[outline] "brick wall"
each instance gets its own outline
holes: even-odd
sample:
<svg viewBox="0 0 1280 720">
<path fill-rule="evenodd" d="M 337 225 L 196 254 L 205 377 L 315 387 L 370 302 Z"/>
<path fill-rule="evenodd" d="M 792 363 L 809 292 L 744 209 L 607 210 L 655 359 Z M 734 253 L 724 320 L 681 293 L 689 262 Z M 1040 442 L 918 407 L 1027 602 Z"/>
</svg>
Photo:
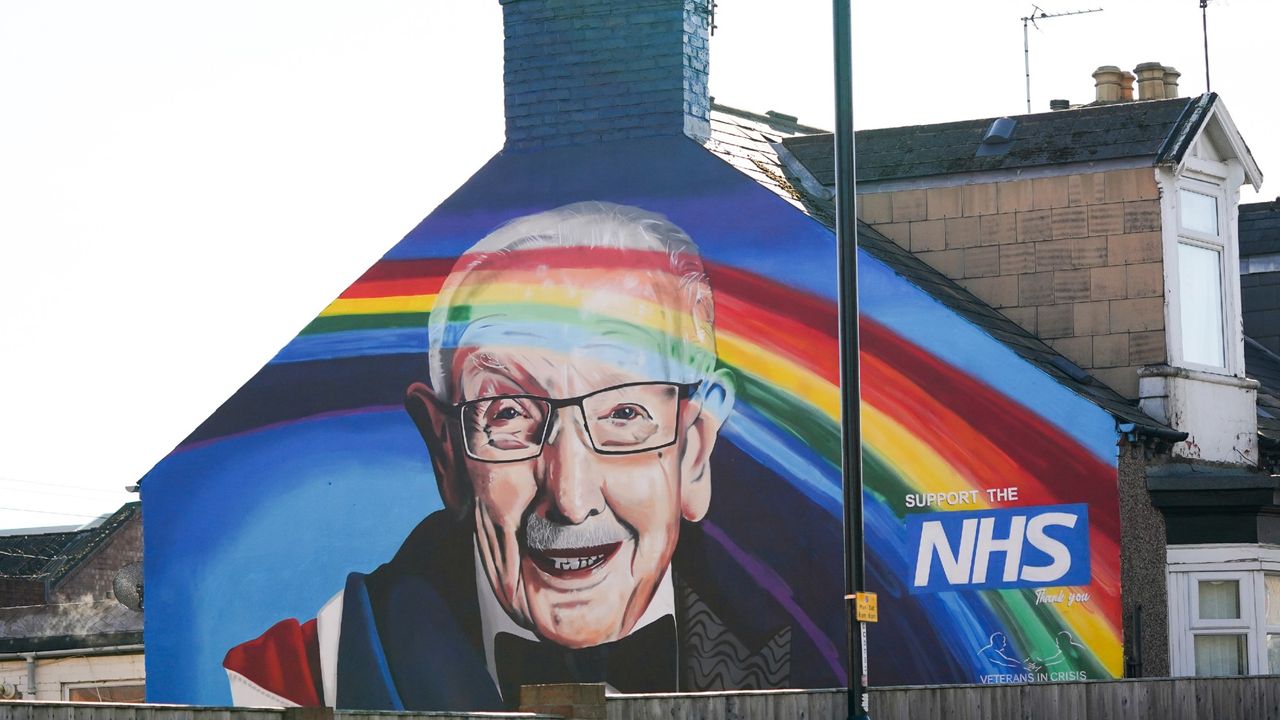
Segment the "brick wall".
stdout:
<svg viewBox="0 0 1280 720">
<path fill-rule="evenodd" d="M 128 563 L 142 561 L 142 521 L 140 515 L 135 515 L 88 558 L 72 571 L 55 587 L 51 588 L 49 602 L 62 603 L 80 600 L 90 597 L 95 600 L 114 599 L 112 584 L 119 569 Z"/>
<path fill-rule="evenodd" d="M 859 195 L 859 217 L 1057 349 L 1060 353 L 1129 398 L 1137 397 L 1137 367 L 1165 361 L 1163 269 L 1158 192 L 1152 169 L 1135 169 L 1037 179 Z"/>
<path fill-rule="evenodd" d="M 702 141 L 709 136 L 709 97 L 707 91 L 709 1 L 701 0 L 503 0 L 505 47 L 504 74 L 507 148 L 526 149 L 660 135 L 688 135 Z"/>
<path fill-rule="evenodd" d="M 0 608 L 29 606 L 42 604 L 45 600 L 45 590 L 43 581 L 14 578 L 0 578 Z"/>
</svg>

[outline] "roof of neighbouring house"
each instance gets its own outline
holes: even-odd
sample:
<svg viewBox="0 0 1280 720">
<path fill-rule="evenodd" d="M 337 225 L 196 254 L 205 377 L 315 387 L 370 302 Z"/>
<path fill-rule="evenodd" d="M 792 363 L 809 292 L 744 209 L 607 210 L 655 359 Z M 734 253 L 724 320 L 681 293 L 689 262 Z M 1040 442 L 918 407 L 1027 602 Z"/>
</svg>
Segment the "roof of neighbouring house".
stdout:
<svg viewBox="0 0 1280 720">
<path fill-rule="evenodd" d="M 143 613 L 132 610 L 113 600 L 5 608 L 0 608 L 0 653 L 55 651 L 60 650 L 139 644 L 143 642 Z"/>
<path fill-rule="evenodd" d="M 1009 140 L 990 153 L 979 153 L 984 136 L 997 117 L 944 123 L 857 131 L 857 182 L 900 180 L 988 171 L 1015 170 L 1072 163 L 1114 161 L 1151 158 L 1150 164 L 1181 160 L 1217 100 L 1216 93 L 1195 97 L 1107 104 L 1011 117 L 1015 124 Z M 784 148 L 821 184 L 829 186 L 834 182 L 833 141 L 831 133 L 783 139 Z"/>
<path fill-rule="evenodd" d="M 1169 428 L 1143 413 L 1136 405 L 1091 376 L 1037 337 L 992 308 L 967 290 L 866 224 L 858 222 L 858 245 L 949 308 L 974 324 L 1055 379 L 1108 412 L 1119 421 L 1160 433 L 1172 432 Z M 762 116 L 713 103 L 711 117 L 712 137 L 706 147 L 829 227 L 834 227 L 835 209 L 829 195 L 803 186 L 804 180 L 785 167 L 778 155 L 777 145 L 798 141 L 813 130 L 797 123 L 783 124 L 761 120 Z M 828 133 L 826 148 L 831 153 L 830 137 Z"/>
<path fill-rule="evenodd" d="M 1247 257 L 1280 253 L 1280 197 L 1273 201 L 1247 204 L 1241 204 L 1239 208 L 1238 227 L 1240 257 Z"/>
<path fill-rule="evenodd" d="M 56 651 L 84 648 L 142 644 L 143 615 L 112 599 L 64 603 L 26 604 L 16 607 L 0 607 L 0 653 Z M 0 577 L 28 581 L 44 582 L 54 586 L 87 560 L 129 522 L 140 516 L 140 503 L 131 501 L 98 524 L 79 530 L 0 535 Z"/>
<path fill-rule="evenodd" d="M 1258 432 L 1260 437 L 1274 449 L 1280 449 L 1280 355 L 1276 354 L 1248 336 L 1244 337 L 1246 374 L 1260 383 L 1257 393 L 1258 421 Z"/>
<path fill-rule="evenodd" d="M 124 505 L 101 523 L 89 528 L 71 531 L 0 535 L 0 577 L 46 580 L 56 584 L 110 538 L 122 526 L 140 513 L 140 502 L 132 502 Z"/>
<path fill-rule="evenodd" d="M 92 530 L 0 536 L 0 578 L 41 579 L 45 578 L 44 568 L 72 541 L 85 534 L 90 534 Z"/>
</svg>

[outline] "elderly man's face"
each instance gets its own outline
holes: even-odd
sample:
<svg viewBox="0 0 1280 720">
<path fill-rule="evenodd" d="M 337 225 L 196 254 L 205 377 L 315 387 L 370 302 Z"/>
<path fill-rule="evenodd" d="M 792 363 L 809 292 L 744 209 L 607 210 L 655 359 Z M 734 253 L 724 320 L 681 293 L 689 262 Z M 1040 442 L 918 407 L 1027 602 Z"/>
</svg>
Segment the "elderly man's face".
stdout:
<svg viewBox="0 0 1280 720">
<path fill-rule="evenodd" d="M 504 292 L 504 271 L 489 273 L 485 283 L 457 289 L 452 304 L 495 309 L 473 315 L 458 342 L 451 368 L 455 403 L 471 403 L 432 423 L 442 432 L 436 469 L 458 483 L 445 499 L 456 507 L 468 494 L 472 497 L 478 550 L 496 599 L 514 619 L 548 639 L 571 648 L 591 646 L 627 635 L 648 606 L 676 548 L 681 518 L 700 520 L 710 503 L 709 455 L 721 422 L 701 401 L 707 392 L 722 397 L 726 390 L 712 379 L 690 397 L 687 375 L 669 355 L 670 337 L 678 337 L 690 321 L 678 299 L 678 281 L 667 274 L 625 270 L 571 271 L 544 270 L 517 302 L 496 303 L 491 296 Z M 649 305 L 651 327 L 616 320 Z M 541 402 L 585 397 L 579 405 Z M 546 314 L 550 305 L 571 315 Z"/>
</svg>

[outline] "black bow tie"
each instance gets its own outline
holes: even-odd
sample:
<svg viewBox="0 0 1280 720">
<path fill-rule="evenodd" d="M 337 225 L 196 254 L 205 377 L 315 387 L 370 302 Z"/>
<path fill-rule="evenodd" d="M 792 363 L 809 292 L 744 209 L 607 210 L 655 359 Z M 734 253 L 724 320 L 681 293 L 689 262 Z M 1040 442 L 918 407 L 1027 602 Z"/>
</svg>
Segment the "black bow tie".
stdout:
<svg viewBox="0 0 1280 720">
<path fill-rule="evenodd" d="M 520 685 L 562 683 L 607 683 L 621 692 L 638 693 L 673 691 L 677 690 L 676 636 L 673 616 L 666 616 L 617 641 L 583 649 L 571 649 L 549 642 L 530 641 L 502 631 L 495 636 L 494 649 L 499 685 L 504 701 L 512 705 L 518 702 Z"/>
</svg>

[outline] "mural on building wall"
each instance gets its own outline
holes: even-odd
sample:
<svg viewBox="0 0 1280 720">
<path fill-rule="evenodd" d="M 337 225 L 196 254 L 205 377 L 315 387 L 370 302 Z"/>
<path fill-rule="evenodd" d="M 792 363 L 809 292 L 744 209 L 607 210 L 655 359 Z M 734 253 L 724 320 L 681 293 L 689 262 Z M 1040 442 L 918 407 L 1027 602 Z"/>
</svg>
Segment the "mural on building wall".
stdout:
<svg viewBox="0 0 1280 720">
<path fill-rule="evenodd" d="M 520 683 L 600 680 L 623 692 L 844 685 L 835 248 L 830 231 L 686 139 L 668 138 L 498 156 L 350 287 L 142 482 L 146 512 L 148 697 L 157 702 L 291 704 L 400 709 L 500 708 L 513 703 Z M 1120 671 L 1118 532 L 1113 421 L 865 254 L 861 266 L 869 583 L 881 596 L 881 622 L 871 629 L 873 684 L 1018 681 L 1110 677 Z"/>
</svg>

